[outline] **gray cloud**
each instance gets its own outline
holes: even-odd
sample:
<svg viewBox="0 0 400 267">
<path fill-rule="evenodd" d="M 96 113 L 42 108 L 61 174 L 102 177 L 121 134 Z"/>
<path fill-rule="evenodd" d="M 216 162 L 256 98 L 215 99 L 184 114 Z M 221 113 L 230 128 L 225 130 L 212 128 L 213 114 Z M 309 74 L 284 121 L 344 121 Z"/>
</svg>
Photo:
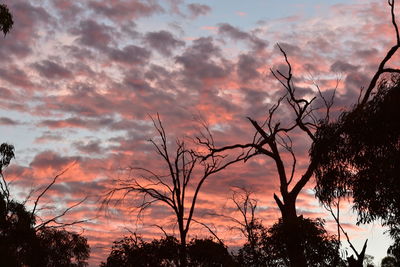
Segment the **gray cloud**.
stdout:
<svg viewBox="0 0 400 267">
<path fill-rule="evenodd" d="M 113 60 L 117 62 L 129 64 L 129 65 L 134 64 L 143 64 L 150 58 L 151 52 L 145 48 L 134 45 L 128 45 L 122 49 L 108 48 L 107 51 L 109 56 L 111 60 Z"/>
<path fill-rule="evenodd" d="M 40 74 L 49 79 L 61 79 L 70 78 L 73 76 L 72 75 L 71 71 L 62 66 L 55 62 L 48 60 L 43 60 L 43 61 L 33 64 L 33 66 Z"/>
<path fill-rule="evenodd" d="M 150 32 L 145 35 L 144 40 L 150 47 L 156 50 L 163 55 L 167 56 L 171 55 L 173 50 L 178 47 L 180 46 L 184 46 L 185 42 L 182 41 L 175 38 L 170 32 L 166 31 L 162 31 L 154 32 Z"/>
<path fill-rule="evenodd" d="M 188 4 L 187 7 L 189 11 L 191 17 L 194 18 L 195 18 L 199 16 L 206 15 L 211 12 L 212 8 L 207 5 L 202 4 L 192 3 L 193 4 Z"/>
<path fill-rule="evenodd" d="M 159 12 L 163 12 L 163 8 L 155 1 L 151 0 L 132 0 L 128 1 L 122 0 L 115 0 L 113 1 L 104 0 L 100 1 L 89 1 L 87 5 L 91 9 L 93 10 L 95 14 L 99 14 L 103 15 L 111 20 L 118 21 L 133 19 L 140 17 L 144 17 L 152 15 Z"/>
<path fill-rule="evenodd" d="M 250 54 L 241 54 L 239 57 L 239 61 L 237 65 L 237 72 L 241 81 L 243 82 L 247 82 L 250 80 L 258 78 L 260 76 L 257 70 L 257 68 L 261 65 L 255 57 Z"/>
<path fill-rule="evenodd" d="M 17 121 L 6 117 L 0 117 L 0 125 L 5 126 L 15 126 L 21 124 Z"/>
<path fill-rule="evenodd" d="M 100 24 L 93 20 L 89 19 L 90 20 L 85 20 L 80 22 L 78 27 L 71 30 L 71 33 L 79 36 L 78 41 L 83 45 L 99 49 L 103 49 L 109 45 L 112 40 L 111 33 L 112 35 L 113 29 L 105 24 Z"/>
<path fill-rule="evenodd" d="M 330 70 L 334 72 L 344 72 L 346 73 L 351 71 L 355 71 L 359 69 L 359 66 L 356 66 L 348 63 L 341 60 L 337 60 L 331 65 Z"/>
<path fill-rule="evenodd" d="M 250 43 L 251 47 L 255 50 L 261 50 L 265 49 L 268 45 L 268 42 L 260 39 L 253 34 L 249 34 L 248 32 L 245 32 L 227 23 L 221 23 L 223 24 L 219 24 L 218 33 L 222 35 L 225 35 L 232 39 L 236 41 L 246 41 Z"/>
</svg>

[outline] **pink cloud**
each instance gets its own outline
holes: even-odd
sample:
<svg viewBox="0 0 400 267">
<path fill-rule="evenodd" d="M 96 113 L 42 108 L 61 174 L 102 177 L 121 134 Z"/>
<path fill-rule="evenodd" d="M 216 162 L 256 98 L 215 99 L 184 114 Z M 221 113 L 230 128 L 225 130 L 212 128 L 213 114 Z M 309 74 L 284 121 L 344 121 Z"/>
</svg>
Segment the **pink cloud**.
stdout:
<svg viewBox="0 0 400 267">
<path fill-rule="evenodd" d="M 227 22 L 211 26 L 212 36 L 205 36 L 188 40 L 171 30 L 150 27 L 144 31 L 141 19 L 165 12 L 158 1 L 90 1 L 84 6 L 74 2 L 57 0 L 50 9 L 19 1 L 9 7 L 15 12 L 16 26 L 2 43 L 0 54 L 5 63 L 0 69 L 0 86 L 1 127 L 9 129 L 20 121 L 26 131 L 35 135 L 35 142 L 22 149 L 28 154 L 7 170 L 7 176 L 15 182 L 15 188 L 26 192 L 34 185 L 43 187 L 61 170 L 77 159 L 77 164 L 67 172 L 44 200 L 48 203 L 74 203 L 88 195 L 93 197 L 79 209 L 71 213 L 69 219 L 99 216 L 96 198 L 112 186 L 112 179 L 119 177 L 121 168 L 128 166 L 144 166 L 159 170 L 162 165 L 155 159 L 152 146 L 146 140 L 155 136 L 149 116 L 159 112 L 172 143 L 176 137 L 192 137 L 198 134 L 199 124 L 195 118 L 201 117 L 210 124 L 217 146 L 251 141 L 254 131 L 246 116 L 262 121 L 270 106 L 283 92 L 281 87 L 270 74 L 269 68 L 285 70 L 283 57 L 275 47 L 268 45 L 279 42 L 288 55 L 293 67 L 298 95 L 315 95 L 310 73 L 323 90 L 323 94 L 330 95 L 336 85 L 336 76 L 338 72 L 343 78 L 338 88 L 336 103 L 332 110 L 336 114 L 356 101 L 360 87 L 365 86 L 388 45 L 393 43 L 393 30 L 386 20 L 388 9 L 382 4 L 339 5 L 332 8 L 326 17 L 309 19 L 299 15 L 266 22 L 245 30 Z M 237 164 L 217 175 L 205 183 L 198 205 L 199 219 L 216 226 L 228 245 L 241 245 L 243 240 L 240 234 L 228 231 L 233 222 L 222 218 L 208 215 L 211 211 L 238 216 L 229 200 L 231 186 L 245 186 L 253 189 L 260 204 L 259 214 L 266 225 L 272 224 L 280 216 L 271 195 L 279 191 L 275 168 L 270 159 L 257 157 L 244 164 Z M 135 230 L 135 213 L 131 209 L 136 200 L 133 195 L 126 205 L 112 208 L 117 216 L 99 217 L 83 226 L 92 248 L 92 264 L 105 259 L 113 241 L 127 233 L 122 227 L 127 226 Z M 145 223 L 156 220 L 172 234 L 174 230 L 170 215 L 162 206 L 156 205 L 146 214 Z M 299 198 L 299 207 L 306 216 L 327 216 L 307 190 Z M 299 165 L 296 180 L 308 162 L 308 143 L 296 132 L 294 138 Z M 213 14 L 212 8 L 201 4 L 189 4 L 186 10 L 194 17 Z M 136 229 L 147 238 L 158 237 L 162 234 L 157 228 L 149 227 Z M 288 109 L 285 105 L 277 116 L 283 123 L 288 123 Z M 205 229 L 198 225 L 193 227 L 193 234 L 209 235 Z M 291 30 L 279 30 L 288 22 L 297 22 Z M 6 137 L 14 140 L 17 147 L 21 144 L 11 133 Z M 284 160 L 290 163 L 290 157 L 284 154 Z M 46 41 L 46 50 L 41 46 Z"/>
<path fill-rule="evenodd" d="M 100 14 L 112 20 L 119 21 L 138 18 L 138 17 L 147 16 L 153 15 L 155 13 L 162 12 L 163 8 L 155 1 L 151 0 L 144 1 L 138 0 L 131 1 L 121 0 L 115 0 L 111 2 L 107 1 L 88 1 L 88 7 L 93 10 L 96 14 Z"/>
</svg>

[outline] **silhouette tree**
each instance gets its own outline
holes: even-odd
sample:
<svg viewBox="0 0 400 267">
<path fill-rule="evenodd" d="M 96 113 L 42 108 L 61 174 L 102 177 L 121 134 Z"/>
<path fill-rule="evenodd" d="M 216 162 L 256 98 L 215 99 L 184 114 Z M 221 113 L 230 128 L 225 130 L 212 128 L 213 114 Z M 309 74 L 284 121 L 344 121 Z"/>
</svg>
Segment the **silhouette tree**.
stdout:
<svg viewBox="0 0 400 267">
<path fill-rule="evenodd" d="M 317 159 L 313 158 L 303 173 L 299 175 L 295 175 L 295 171 L 297 166 L 297 158 L 290 135 L 296 135 L 296 137 L 303 134 L 304 138 L 309 139 L 312 143 L 315 139 L 315 132 L 321 124 L 325 124 L 330 118 L 329 114 L 333 101 L 333 96 L 329 99 L 325 98 L 316 84 L 318 95 L 311 99 L 300 96 L 296 91 L 296 87 L 293 81 L 292 67 L 288 59 L 286 52 L 278 45 L 279 49 L 283 55 L 287 66 L 287 73 L 285 74 L 278 70 L 271 70 L 272 74 L 284 88 L 285 92 L 269 110 L 266 120 L 262 124 L 250 118 L 247 118 L 256 131 L 252 136 L 252 141 L 246 143 L 229 145 L 222 147 L 216 147 L 212 138 L 199 138 L 200 144 L 206 146 L 210 152 L 204 159 L 211 157 L 226 157 L 226 152 L 230 151 L 239 150 L 240 155 L 248 155 L 244 160 L 256 155 L 262 155 L 272 159 L 276 168 L 280 191 L 280 197 L 276 194 L 273 195 L 282 215 L 282 224 L 287 235 L 292 238 L 285 239 L 290 262 L 300 267 L 306 267 L 307 265 L 301 240 L 298 221 L 298 217 L 296 209 L 296 200 L 300 192 L 311 178 L 317 165 Z M 318 119 L 313 103 L 318 97 L 325 106 L 323 117 Z M 280 111 L 291 113 L 287 116 L 294 119 L 284 121 L 276 119 L 277 115 Z M 290 157 L 283 157 L 284 153 Z M 282 111 L 285 106 L 287 110 Z"/>
<path fill-rule="evenodd" d="M 397 42 L 387 53 L 378 68 L 361 100 L 349 111 L 343 113 L 337 121 L 321 125 L 317 131 L 316 138 L 310 153 L 311 158 L 318 162 L 316 170 L 316 195 L 321 202 L 328 205 L 337 199 L 351 197 L 353 202 L 353 208 L 358 212 L 358 223 L 369 223 L 378 219 L 382 220 L 383 224 L 389 226 L 391 236 L 396 240 L 400 222 L 400 185 L 399 181 L 400 165 L 400 109 L 398 105 L 400 98 L 400 70 L 387 67 L 385 66 L 400 47 L 400 37 L 395 15 L 395 1 L 388 1 L 391 11 L 392 23 L 395 30 Z"/>
<path fill-rule="evenodd" d="M 231 218 L 238 226 L 239 224 L 239 229 L 245 237 L 247 241 L 245 245 L 239 250 L 239 254 L 238 258 L 241 265 L 256 266 L 264 266 L 265 262 L 263 255 L 262 248 L 260 242 L 262 236 L 266 230 L 262 224 L 260 220 L 255 217 L 255 214 L 257 206 L 257 200 L 251 197 L 252 193 L 248 190 L 244 188 L 240 188 L 240 191 L 234 191 L 232 197 L 232 201 L 233 201 L 243 220 L 239 220 L 235 218 Z"/>
<path fill-rule="evenodd" d="M 30 213 L 26 210 L 24 205 L 9 199 L 2 191 L 0 194 L 0 257 L 2 260 L 2 266 L 10 267 L 19 266 L 26 264 L 30 265 L 32 262 L 32 258 L 34 254 L 33 248 L 37 248 L 37 243 L 36 232 L 34 228 L 34 222 Z"/>
<path fill-rule="evenodd" d="M 13 21 L 13 17 L 8 8 L 5 4 L 0 4 L 0 31 L 2 31 L 5 36 L 11 30 L 14 23 Z"/>
<path fill-rule="evenodd" d="M 103 204 L 107 207 L 110 203 L 119 192 L 123 193 L 119 200 L 123 200 L 131 193 L 142 196 L 142 201 L 138 207 L 139 211 L 138 216 L 147 208 L 155 202 L 159 202 L 166 206 L 174 213 L 179 232 L 180 242 L 180 257 L 179 266 L 187 267 L 187 259 L 186 240 L 194 214 L 196 202 L 204 182 L 212 175 L 224 169 L 229 165 L 248 157 L 245 153 L 230 161 L 224 161 L 223 157 L 215 156 L 210 156 L 206 160 L 202 160 L 202 156 L 196 151 L 187 147 L 184 141 L 177 139 L 175 153 L 171 153 L 171 149 L 168 145 L 167 136 L 164 129 L 158 114 L 156 119 L 152 119 L 155 128 L 159 136 L 160 144 L 152 139 L 150 141 L 154 146 L 156 153 L 162 160 L 165 166 L 165 170 L 161 173 L 142 167 L 132 167 L 128 169 L 134 172 L 134 177 L 131 176 L 126 179 L 118 180 L 114 188 L 106 194 Z"/>
<path fill-rule="evenodd" d="M 35 214 L 40 199 L 51 187 L 62 173 L 56 176 L 53 180 L 39 195 L 35 200 L 33 209 L 30 211 L 26 209 L 26 202 L 21 203 L 11 198 L 9 187 L 3 172 L 14 156 L 14 146 L 4 143 L 0 145 L 0 174 L 1 178 L 0 187 L 0 252 L 1 266 L 8 267 L 18 267 L 22 266 L 41 267 L 54 267 L 52 266 L 70 267 L 74 266 L 79 267 L 87 266 L 87 261 L 90 249 L 85 238 L 78 234 L 69 232 L 64 229 L 66 226 L 76 224 L 82 221 L 76 221 L 68 223 L 64 223 L 57 221 L 71 209 L 82 202 L 73 205 L 57 216 L 44 220 Z"/>
<path fill-rule="evenodd" d="M 395 257 L 391 256 L 387 256 L 382 259 L 381 264 L 380 266 L 383 267 L 395 267 L 399 266 L 400 262 L 397 261 Z"/>
<path fill-rule="evenodd" d="M 368 240 L 367 238 L 365 242 L 362 249 L 360 253 L 355 247 L 353 243 L 352 243 L 348 234 L 344 229 L 341 223 L 340 222 L 340 199 L 337 200 L 339 201 L 332 203 L 334 202 L 328 203 L 330 204 L 324 203 L 324 207 L 329 211 L 337 224 L 337 232 L 338 240 L 339 244 L 338 249 L 340 249 L 340 233 L 342 232 L 346 238 L 346 240 L 349 246 L 354 253 L 354 254 L 347 258 L 348 263 L 349 267 L 362 267 L 367 255 L 365 254 L 367 246 Z M 336 206 L 337 209 L 336 214 L 333 210 L 331 205 Z M 355 254 L 356 258 L 353 258 Z"/>
<path fill-rule="evenodd" d="M 50 227 L 46 227 L 36 232 L 37 237 L 39 240 L 39 246 L 40 250 L 36 252 L 40 257 L 42 263 L 36 266 L 55 267 L 61 266 L 70 267 L 83 267 L 88 265 L 87 260 L 89 256 L 90 249 L 86 238 L 77 233 L 70 232 L 64 229 L 57 229 Z"/>
<path fill-rule="evenodd" d="M 115 241 L 107 261 L 101 263 L 100 267 L 115 267 L 124 266 L 128 267 L 161 266 L 167 267 L 171 266 L 179 266 L 180 262 L 180 244 L 176 238 L 172 236 L 167 236 L 159 240 L 155 239 L 150 242 L 146 242 L 140 237 L 135 234 L 133 236 L 125 237 L 121 240 Z M 236 266 L 233 258 L 222 244 L 214 241 L 210 238 L 204 239 L 192 239 L 187 245 L 187 265 L 195 267 L 203 266 L 212 267 L 221 266 L 232 267 Z"/>
<path fill-rule="evenodd" d="M 286 245 L 287 243 L 286 239 L 290 238 L 285 234 L 282 218 L 269 229 L 263 228 L 255 243 L 257 253 L 254 253 L 252 246 L 247 242 L 239 251 L 237 257 L 239 263 L 243 266 L 291 266 Z M 345 266 L 345 262 L 340 257 L 338 250 L 339 243 L 334 236 L 330 236 L 324 228 L 324 223 L 322 219 L 313 220 L 299 216 L 298 221 L 299 229 L 301 232 L 300 236 L 306 260 L 307 266 Z"/>
<path fill-rule="evenodd" d="M 234 219 L 239 226 L 247 240 L 243 247 L 238 251 L 237 258 L 238 263 L 242 266 L 262 267 L 263 266 L 290 266 L 286 244 L 288 237 L 284 231 L 282 219 L 269 228 L 265 228 L 260 220 L 256 218 L 255 214 L 257 205 L 257 201 L 251 197 L 251 192 L 242 188 L 242 191 L 235 191 L 232 199 L 243 218 L 240 220 Z M 306 259 L 307 266 L 344 266 L 344 261 L 340 258 L 338 249 L 339 247 L 339 242 L 335 237 L 328 234 L 324 227 L 324 221 L 320 219 L 313 220 L 299 216 L 298 221 L 300 236 Z"/>
<path fill-rule="evenodd" d="M 398 90 L 390 90 L 389 97 L 385 98 L 379 97 L 387 94 L 378 92 L 375 102 L 384 102 L 384 112 L 395 116 L 385 121 L 380 121 L 380 115 L 372 116 L 372 120 L 377 119 L 376 124 L 384 129 L 378 127 L 367 133 L 359 131 L 366 129 L 366 116 L 356 115 L 365 109 L 364 115 L 369 115 L 377 105 L 373 105 L 371 109 L 365 108 L 370 106 L 368 100 L 381 75 L 386 74 L 400 73 L 398 69 L 389 68 L 385 66 L 400 46 L 400 38 L 394 12 L 395 0 L 388 0 L 391 9 L 392 23 L 395 29 L 397 41 L 396 45 L 391 48 L 380 64 L 376 73 L 373 77 L 356 111 L 342 116 L 355 119 L 348 120 L 351 128 L 360 134 L 350 140 L 355 142 L 350 144 L 347 139 L 335 131 L 338 126 L 329 117 L 334 95 L 330 99 L 324 98 L 317 84 L 318 95 L 310 100 L 300 96 L 296 91 L 296 87 L 293 81 L 292 68 L 285 51 L 278 45 L 284 57 L 288 69 L 287 73 L 277 70 L 271 70 L 272 75 L 276 78 L 285 89 L 285 94 L 269 109 L 269 113 L 263 124 L 248 118 L 255 130 L 254 138 L 250 142 L 230 145 L 216 148 L 206 139 L 200 142 L 209 147 L 210 155 L 215 156 L 228 151 L 239 150 L 266 156 L 272 159 L 275 164 L 280 188 L 280 197 L 274 193 L 274 198 L 281 212 L 283 229 L 290 239 L 285 240 L 289 257 L 291 264 L 302 267 L 307 266 L 304 251 L 302 246 L 296 209 L 296 200 L 298 195 L 313 175 L 315 171 L 318 179 L 317 192 L 323 202 L 325 195 L 332 196 L 326 200 L 352 192 L 353 197 L 359 197 L 359 201 L 355 200 L 355 204 L 363 221 L 374 219 L 378 216 L 385 219 L 389 223 L 390 217 L 394 218 L 393 223 L 400 221 L 397 210 L 400 206 L 398 190 L 392 187 L 394 178 L 398 180 L 399 148 L 399 141 L 397 133 L 400 113 L 395 103 L 398 103 Z M 313 144 L 311 148 L 310 161 L 304 172 L 298 176 L 294 174 L 297 162 L 290 135 L 298 135 L 301 131 Z M 364 170 L 366 166 L 373 166 L 369 171 L 369 177 L 372 179 L 381 176 L 381 171 L 391 178 L 386 180 L 380 191 L 376 190 L 381 183 L 376 179 L 374 183 L 377 187 L 370 188 L 370 179 L 364 179 L 361 183 L 348 183 L 356 176 L 361 177 L 365 176 Z M 274 118 L 284 102 L 292 112 L 288 117 L 293 118 L 291 122 L 280 121 Z M 316 97 L 320 97 L 325 105 L 325 117 L 318 117 L 314 112 L 313 104 Z M 283 153 L 291 155 L 293 159 L 288 161 L 286 157 L 282 157 Z M 364 150 L 369 146 L 364 146 L 359 150 L 361 144 L 366 145 L 371 141 L 370 150 Z M 349 145 L 354 145 L 350 149 L 351 153 L 345 153 Z M 348 163 L 355 158 L 359 159 L 359 165 L 355 162 Z M 361 139 L 357 141 L 359 136 L 365 139 L 365 144 Z M 370 151 L 375 154 L 363 156 Z M 323 192 L 320 188 L 327 188 Z M 391 160 L 385 162 L 384 158 Z M 368 206 L 373 203 L 380 204 Z M 389 128 L 387 123 L 391 123 Z"/>
<path fill-rule="evenodd" d="M 7 200 L 2 192 L 0 194 L 0 256 L 3 267 L 15 267 L 27 265 L 34 267 L 77 266 L 75 267 L 87 266 L 87 260 L 89 256 L 89 247 L 85 238 L 78 234 L 69 232 L 62 228 L 60 229 L 47 226 L 35 229 L 35 216 L 31 212 L 27 211 L 24 205 L 13 200 Z"/>
<path fill-rule="evenodd" d="M 316 175 L 317 181 L 316 190 L 317 196 L 323 203 L 329 203 L 338 198 L 352 196 L 355 210 L 358 210 L 359 222 L 367 223 L 379 218 L 383 219 L 389 226 L 398 224 L 400 217 L 400 184 L 398 183 L 400 167 L 400 109 L 398 105 L 400 98 L 400 78 L 393 75 L 390 80 L 381 80 L 374 98 L 362 105 L 357 105 L 353 110 L 343 113 L 340 119 L 336 122 L 325 125 L 318 130 L 318 137 L 311 152 L 311 156 L 320 158 Z"/>
<path fill-rule="evenodd" d="M 238 266 L 234 259 L 232 255 L 229 253 L 227 248 L 220 242 L 216 242 L 211 238 L 199 239 L 195 238 L 190 241 L 188 245 L 189 266 L 198 267 L 233 267 Z"/>
<path fill-rule="evenodd" d="M 159 240 L 155 239 L 151 242 L 145 242 L 141 237 L 134 234 L 133 236 L 125 237 L 119 241 L 115 241 L 106 262 L 102 262 L 100 266 L 105 267 L 113 267 L 124 266 L 128 267 L 139 266 L 177 266 L 179 263 L 179 242 L 174 236 L 167 236 Z"/>
<path fill-rule="evenodd" d="M 397 228 L 397 233 L 395 234 L 392 233 L 392 238 L 394 235 L 394 242 L 388 249 L 388 254 L 394 258 L 395 258 L 397 265 L 400 265 L 400 236 L 398 230 Z M 390 230 L 393 231 L 393 229 Z"/>
</svg>

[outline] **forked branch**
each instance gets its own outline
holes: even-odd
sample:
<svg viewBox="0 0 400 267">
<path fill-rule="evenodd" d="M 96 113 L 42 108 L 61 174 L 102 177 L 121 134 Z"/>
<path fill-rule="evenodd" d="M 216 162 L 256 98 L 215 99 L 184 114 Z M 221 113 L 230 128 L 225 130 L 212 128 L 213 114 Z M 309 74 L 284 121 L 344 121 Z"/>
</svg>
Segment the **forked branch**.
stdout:
<svg viewBox="0 0 400 267">
<path fill-rule="evenodd" d="M 400 38 L 398 26 L 396 21 L 395 8 L 395 0 L 388 0 L 388 5 L 390 6 L 391 12 L 391 16 L 392 24 L 394 28 L 396 37 L 396 43 L 387 53 L 383 59 L 380 63 L 378 67 L 378 69 L 372 78 L 370 83 L 368 87 L 365 92 L 364 96 L 360 104 L 364 106 L 368 100 L 379 79 L 382 74 L 387 73 L 399 73 L 400 75 L 400 70 L 398 69 L 386 68 L 386 64 L 393 56 L 398 50 L 400 46 Z"/>
</svg>

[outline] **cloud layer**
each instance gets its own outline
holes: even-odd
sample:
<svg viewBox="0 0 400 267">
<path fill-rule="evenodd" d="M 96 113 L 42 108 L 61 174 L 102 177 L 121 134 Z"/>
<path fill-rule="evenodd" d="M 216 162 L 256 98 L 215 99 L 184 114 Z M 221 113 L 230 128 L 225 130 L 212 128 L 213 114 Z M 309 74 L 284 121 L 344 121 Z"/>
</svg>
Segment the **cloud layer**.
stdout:
<svg viewBox="0 0 400 267">
<path fill-rule="evenodd" d="M 287 53 L 293 66 L 298 93 L 308 97 L 316 93 L 315 82 L 323 89 L 323 94 L 330 95 L 339 81 L 334 113 L 355 104 L 361 87 L 366 86 L 380 59 L 394 41 L 388 7 L 377 1 L 326 6 L 321 15 L 297 14 L 286 18 L 272 19 L 268 17 L 253 18 L 259 22 L 242 27 L 234 21 L 219 21 L 213 25 L 201 24 L 204 18 L 218 15 L 212 6 L 201 3 L 188 3 L 184 1 L 130 0 L 107 0 L 79 1 L 51 0 L 34 3 L 18 0 L 6 2 L 14 16 L 15 24 L 10 34 L 0 40 L 2 63 L 0 67 L 0 124 L 3 134 L 3 141 L 10 142 L 16 146 L 17 160 L 7 171 L 7 176 L 20 198 L 25 197 L 31 188 L 46 185 L 57 173 L 76 162 L 44 199 L 44 205 L 53 206 L 41 214 L 45 217 L 88 196 L 88 200 L 68 215 L 66 220 L 93 219 L 83 226 L 92 248 L 92 266 L 104 260 L 113 241 L 127 233 L 125 227 L 135 230 L 147 237 L 161 236 L 158 228 L 149 226 L 154 221 L 172 234 L 174 230 L 172 213 L 156 204 L 147 211 L 144 221 L 138 221 L 132 208 L 137 200 L 134 196 L 124 205 L 111 207 L 107 218 L 99 210 L 100 196 L 113 186 L 112 180 L 124 176 L 119 170 L 128 166 L 142 166 L 157 169 L 160 164 L 147 140 L 155 135 L 149 116 L 159 113 L 170 139 L 194 137 L 199 134 L 199 117 L 208 123 L 218 145 L 251 141 L 254 131 L 246 119 L 247 116 L 262 121 L 271 105 L 283 94 L 282 89 L 270 74 L 270 68 L 285 70 L 284 60 L 274 44 L 278 42 Z M 233 186 L 247 187 L 254 191 L 261 207 L 259 215 L 267 225 L 278 219 L 279 214 L 271 195 L 279 191 L 275 170 L 270 160 L 260 157 L 244 164 L 240 163 L 214 176 L 205 184 L 196 209 L 198 220 L 208 222 L 218 229 L 218 233 L 230 245 L 240 245 L 242 240 L 239 234 L 229 231 L 232 221 L 209 215 L 210 211 L 238 217 L 229 199 Z M 308 189 L 300 196 L 299 209 L 308 216 L 326 216 Z M 293 137 L 298 155 L 298 175 L 307 164 L 309 142 L 297 134 Z M 199 225 L 194 225 L 192 235 L 208 233 Z M 286 108 L 277 117 L 284 122 L 290 119 Z"/>
</svg>

